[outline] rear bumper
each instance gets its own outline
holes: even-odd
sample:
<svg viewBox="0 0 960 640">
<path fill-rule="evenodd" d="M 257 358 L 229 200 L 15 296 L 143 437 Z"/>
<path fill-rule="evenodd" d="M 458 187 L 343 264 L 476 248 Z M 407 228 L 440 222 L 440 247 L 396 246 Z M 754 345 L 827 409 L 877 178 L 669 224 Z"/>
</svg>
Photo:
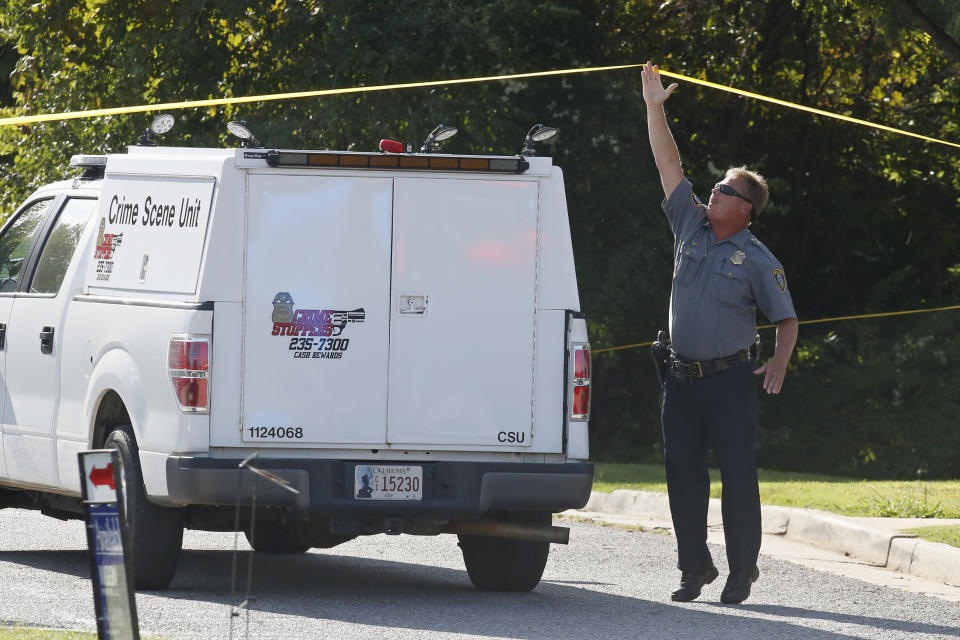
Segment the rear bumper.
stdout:
<svg viewBox="0 0 960 640">
<path fill-rule="evenodd" d="M 588 463 L 564 463 L 556 464 L 459 462 L 359 461 L 267 458 L 256 459 L 252 464 L 286 480 L 298 493 L 286 490 L 238 466 L 242 460 L 171 456 L 167 462 L 168 500 L 181 505 L 250 505 L 255 489 L 257 505 L 283 507 L 320 514 L 342 514 L 390 517 L 431 516 L 470 516 L 500 510 L 542 510 L 557 511 L 584 506 L 589 499 L 593 478 L 593 465 Z M 354 497 L 354 469 L 357 464 L 418 465 L 423 467 L 423 499 L 418 501 L 365 500 Z"/>
</svg>

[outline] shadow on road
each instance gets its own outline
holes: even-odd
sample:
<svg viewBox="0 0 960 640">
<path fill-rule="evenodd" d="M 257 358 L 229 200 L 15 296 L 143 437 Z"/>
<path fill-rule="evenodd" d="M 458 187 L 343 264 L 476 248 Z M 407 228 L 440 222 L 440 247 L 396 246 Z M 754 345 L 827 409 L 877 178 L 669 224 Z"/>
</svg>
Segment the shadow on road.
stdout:
<svg viewBox="0 0 960 640">
<path fill-rule="evenodd" d="M 613 583 L 584 580 L 543 581 L 532 593 L 513 594 L 477 592 L 463 570 L 313 551 L 302 556 L 257 556 L 254 563 L 253 593 L 256 597 L 250 615 L 251 637 L 332 637 L 342 623 L 385 630 L 386 637 L 458 634 L 524 639 L 589 638 L 784 638 L 837 640 L 860 637 L 813 628 L 791 621 L 759 619 L 750 614 L 829 622 L 823 626 L 854 625 L 874 630 L 869 636 L 884 635 L 883 631 L 958 637 L 960 632 L 954 627 L 765 604 L 749 604 L 732 608 L 707 601 L 681 606 L 666 602 L 651 601 L 623 595 Z M 137 595 L 143 633 L 171 637 L 225 637 L 229 623 L 231 551 L 185 550 L 170 591 L 146 592 Z M 0 563 L 74 576 L 74 590 L 88 589 L 89 564 L 85 552 L 77 550 L 54 551 L 0 551 Z M 240 554 L 239 598 L 243 596 L 247 553 Z M 93 610 L 86 612 L 93 624 Z M 238 630 L 246 624 L 241 617 Z"/>
<path fill-rule="evenodd" d="M 795 618 L 827 620 L 839 623 L 861 625 L 872 628 L 909 633 L 921 633 L 935 634 L 941 637 L 960 637 L 960 628 L 953 626 L 947 626 L 924 624 L 899 620 L 847 614 L 836 612 L 823 611 L 787 606 L 763 604 L 752 604 L 748 602 L 741 605 L 745 610 L 752 611 L 763 614 Z"/>
</svg>

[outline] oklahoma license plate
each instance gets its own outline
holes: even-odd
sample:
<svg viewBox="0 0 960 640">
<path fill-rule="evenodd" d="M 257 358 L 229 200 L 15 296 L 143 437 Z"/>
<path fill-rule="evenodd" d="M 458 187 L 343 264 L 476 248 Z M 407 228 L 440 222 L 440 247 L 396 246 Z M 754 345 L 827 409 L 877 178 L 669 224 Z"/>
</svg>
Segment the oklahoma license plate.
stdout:
<svg viewBox="0 0 960 640">
<path fill-rule="evenodd" d="M 422 466 L 379 465 L 356 465 L 355 470 L 355 482 L 354 497 L 361 500 L 422 500 L 423 475 Z"/>
</svg>

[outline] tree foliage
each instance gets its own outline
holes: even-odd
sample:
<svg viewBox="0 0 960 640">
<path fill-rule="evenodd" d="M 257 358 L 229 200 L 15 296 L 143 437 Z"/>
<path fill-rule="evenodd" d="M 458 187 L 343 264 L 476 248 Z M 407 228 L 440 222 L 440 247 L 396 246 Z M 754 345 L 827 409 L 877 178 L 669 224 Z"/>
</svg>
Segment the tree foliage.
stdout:
<svg viewBox="0 0 960 640">
<path fill-rule="evenodd" d="M 943 0 L 583 0 L 454 2 L 450 0 L 270 0 L 177 0 L 151 4 L 125 0 L 8 0 L 0 10 L 0 67 L 12 66 L 4 113 L 42 113 L 123 105 L 476 76 L 655 60 L 668 70 L 952 141 L 960 141 L 960 60 L 948 42 L 960 42 L 960 10 Z M 457 152 L 514 154 L 531 123 L 546 122 L 562 130 L 551 152 L 565 171 L 582 301 L 595 348 L 649 341 L 666 322 L 673 242 L 659 207 L 662 195 L 648 147 L 638 72 L 615 72 L 383 92 L 177 111 L 177 125 L 163 144 L 234 146 L 222 126 L 228 119 L 245 118 L 268 147 L 374 149 L 382 136 L 418 145 L 439 121 L 462 130 L 445 148 Z M 746 163 L 769 177 L 771 202 L 753 230 L 784 262 L 800 319 L 952 304 L 960 286 L 959 151 L 684 83 L 666 107 L 686 168 L 701 194 L 728 165 Z M 760 461 L 788 468 L 881 475 L 960 475 L 949 433 L 960 417 L 951 364 L 960 353 L 954 312 L 913 318 L 806 326 L 783 396 L 762 401 Z M 152 117 L 141 114 L 0 128 L 0 206 L 9 212 L 37 185 L 62 176 L 71 153 L 117 152 L 133 142 Z M 596 356 L 593 452 L 608 459 L 655 459 L 659 454 L 658 400 L 647 351 L 634 349 Z"/>
</svg>

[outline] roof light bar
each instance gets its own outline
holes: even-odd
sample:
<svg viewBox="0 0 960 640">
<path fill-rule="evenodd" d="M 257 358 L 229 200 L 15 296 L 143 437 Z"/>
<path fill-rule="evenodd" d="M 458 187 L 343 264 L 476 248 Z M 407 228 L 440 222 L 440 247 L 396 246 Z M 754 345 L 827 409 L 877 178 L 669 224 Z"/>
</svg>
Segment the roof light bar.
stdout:
<svg viewBox="0 0 960 640">
<path fill-rule="evenodd" d="M 107 163 L 107 155 L 77 154 L 70 158 L 69 167 L 80 167 L 84 168 L 91 167 L 105 167 Z"/>
<path fill-rule="evenodd" d="M 266 163 L 273 167 L 347 168 L 352 169 L 367 168 L 380 169 L 416 170 L 472 171 L 498 173 L 522 173 L 529 168 L 529 163 L 520 157 L 457 156 L 416 154 L 395 154 L 343 152 L 300 152 L 272 150 L 266 154 Z"/>
<path fill-rule="evenodd" d="M 107 155 L 77 154 L 70 158 L 69 166 L 72 168 L 81 168 L 84 172 L 78 177 L 82 180 L 96 180 L 104 177 L 107 160 Z"/>
</svg>

